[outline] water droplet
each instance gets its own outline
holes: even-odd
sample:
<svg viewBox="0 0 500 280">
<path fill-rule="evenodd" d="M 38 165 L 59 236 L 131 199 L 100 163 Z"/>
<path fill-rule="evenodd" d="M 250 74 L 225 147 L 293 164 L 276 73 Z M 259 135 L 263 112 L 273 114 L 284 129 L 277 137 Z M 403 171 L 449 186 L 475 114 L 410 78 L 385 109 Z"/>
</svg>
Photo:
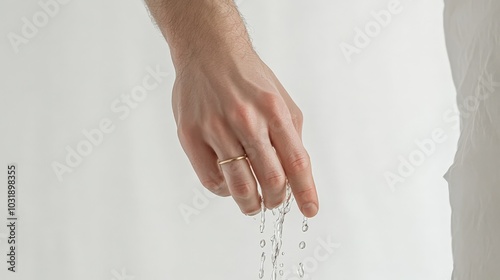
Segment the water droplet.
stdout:
<svg viewBox="0 0 500 280">
<path fill-rule="evenodd" d="M 263 248 L 266 244 L 265 240 L 263 238 L 260 242 L 260 247 Z"/>
<path fill-rule="evenodd" d="M 285 252 L 283 250 L 282 255 L 285 255 Z"/>
<path fill-rule="evenodd" d="M 297 271 L 298 274 L 300 278 L 303 278 L 304 274 L 304 268 L 302 263 L 299 263 L 299 267 Z"/>
<path fill-rule="evenodd" d="M 282 277 L 284 274 L 283 270 L 280 270 L 279 273 Z"/>
<path fill-rule="evenodd" d="M 304 249 L 306 247 L 306 243 L 303 241 L 302 240 L 299 244 L 299 248 L 302 249 Z"/>
<path fill-rule="evenodd" d="M 265 216 L 266 208 L 265 208 L 263 200 L 262 199 L 261 206 L 261 218 L 260 229 L 260 233 L 263 233 L 265 228 Z"/>
<path fill-rule="evenodd" d="M 265 258 L 265 253 L 263 252 L 261 256 L 261 260 L 259 274 L 259 278 L 262 279 L 264 275 L 264 265 L 266 257 Z"/>
<path fill-rule="evenodd" d="M 271 280 L 276 280 L 277 278 L 277 271 L 275 270 L 272 271 Z"/>
<path fill-rule="evenodd" d="M 284 264 L 282 263 L 281 262 L 280 267 L 284 267 Z"/>
<path fill-rule="evenodd" d="M 307 217 L 304 216 L 302 226 L 302 231 L 305 232 L 308 230 L 308 225 L 307 221 L 308 223 Z"/>
</svg>

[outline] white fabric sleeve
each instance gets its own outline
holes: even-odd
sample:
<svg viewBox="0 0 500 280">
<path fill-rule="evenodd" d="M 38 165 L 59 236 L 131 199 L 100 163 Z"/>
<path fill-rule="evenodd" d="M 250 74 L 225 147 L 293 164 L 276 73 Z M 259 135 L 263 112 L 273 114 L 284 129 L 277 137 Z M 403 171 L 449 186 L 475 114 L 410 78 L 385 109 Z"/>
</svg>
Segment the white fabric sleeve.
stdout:
<svg viewBox="0 0 500 280">
<path fill-rule="evenodd" d="M 486 0 L 446 0 L 444 22 L 447 48 L 457 93 L 457 103 L 460 114 L 460 135 L 457 152 L 453 164 L 445 176 L 449 184 L 450 201 L 452 212 L 452 242 L 454 265 L 452 280 L 485 280 L 500 279 L 500 1 Z"/>
</svg>

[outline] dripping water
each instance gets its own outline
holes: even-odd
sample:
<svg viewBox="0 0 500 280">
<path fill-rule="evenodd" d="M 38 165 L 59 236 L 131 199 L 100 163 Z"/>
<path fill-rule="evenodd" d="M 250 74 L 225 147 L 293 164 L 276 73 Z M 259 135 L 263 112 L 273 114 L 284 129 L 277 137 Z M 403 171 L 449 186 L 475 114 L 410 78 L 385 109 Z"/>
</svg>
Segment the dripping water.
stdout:
<svg viewBox="0 0 500 280">
<path fill-rule="evenodd" d="M 262 279 L 264 275 L 264 265 L 266 257 L 265 258 L 265 253 L 263 252 L 261 256 L 261 260 L 259 274 L 259 279 Z"/>
<path fill-rule="evenodd" d="M 261 199 L 261 218 L 260 229 L 260 233 L 263 233 L 265 228 L 265 215 L 266 209 L 264 205 L 263 199 Z"/>
<path fill-rule="evenodd" d="M 305 232 L 307 231 L 309 227 L 308 226 L 308 221 L 307 217 L 304 216 L 303 218 L 302 227 L 302 231 Z"/>
<path fill-rule="evenodd" d="M 298 274 L 300 278 L 303 278 L 304 276 L 304 267 L 302 263 L 299 263 L 299 267 L 297 271 Z"/>
<path fill-rule="evenodd" d="M 284 222 L 285 216 L 290 210 L 293 199 L 290 187 L 287 182 L 286 194 L 286 198 L 284 202 L 279 206 L 273 210 L 273 214 L 275 213 L 274 231 L 272 241 L 272 250 L 271 259 L 272 265 L 271 280 L 277 280 L 278 264 L 277 259 L 280 254 L 282 243 L 283 224 Z"/>
</svg>

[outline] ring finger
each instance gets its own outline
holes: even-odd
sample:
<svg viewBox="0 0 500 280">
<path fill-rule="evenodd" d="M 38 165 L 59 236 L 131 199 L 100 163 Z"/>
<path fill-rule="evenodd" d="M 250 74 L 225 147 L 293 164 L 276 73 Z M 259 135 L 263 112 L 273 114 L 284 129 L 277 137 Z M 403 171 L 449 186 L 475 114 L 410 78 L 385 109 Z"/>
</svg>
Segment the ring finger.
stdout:
<svg viewBox="0 0 500 280">
<path fill-rule="evenodd" d="M 249 164 L 246 158 L 232 161 L 220 165 L 220 167 L 223 172 L 229 191 L 243 213 L 249 215 L 258 213 L 261 209 L 260 202 L 260 196 L 257 189 L 257 185 Z M 245 155 L 245 151 L 236 139 L 232 138 L 233 140 L 223 145 L 216 143 L 212 146 L 220 161 L 239 157 Z"/>
</svg>

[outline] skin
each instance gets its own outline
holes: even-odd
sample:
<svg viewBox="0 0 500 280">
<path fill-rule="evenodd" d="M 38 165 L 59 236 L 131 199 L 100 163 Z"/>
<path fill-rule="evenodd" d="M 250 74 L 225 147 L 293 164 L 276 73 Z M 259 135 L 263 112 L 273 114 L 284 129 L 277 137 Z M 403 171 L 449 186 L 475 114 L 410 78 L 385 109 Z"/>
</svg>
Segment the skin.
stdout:
<svg viewBox="0 0 500 280">
<path fill-rule="evenodd" d="M 254 51 L 241 16 L 232 0 L 145 0 L 170 47 L 176 75 L 172 96 L 172 104 L 180 142 L 203 186 L 219 196 L 232 196 L 244 214 L 251 215 L 259 213 L 261 200 L 256 182 L 260 185 L 265 206 L 270 209 L 279 205 L 285 198 L 286 179 L 288 180 L 298 205 L 305 216 L 312 217 L 317 214 L 319 202 L 312 174 L 310 158 L 301 140 L 303 118 L 300 110 L 273 73 Z M 235 161 L 219 166 L 217 161 L 236 157 L 247 153 L 248 159 Z"/>
</svg>

